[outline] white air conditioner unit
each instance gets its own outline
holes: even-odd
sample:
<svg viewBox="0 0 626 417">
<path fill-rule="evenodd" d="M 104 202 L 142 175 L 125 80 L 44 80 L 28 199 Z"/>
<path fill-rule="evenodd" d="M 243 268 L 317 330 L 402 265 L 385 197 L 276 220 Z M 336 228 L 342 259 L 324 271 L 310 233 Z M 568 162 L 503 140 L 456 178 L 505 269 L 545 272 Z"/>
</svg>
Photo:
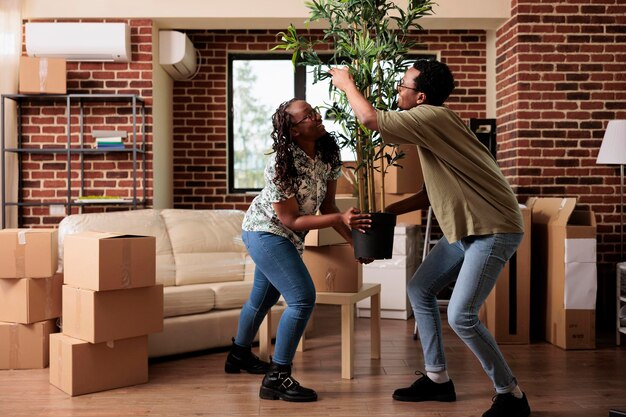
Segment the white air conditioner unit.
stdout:
<svg viewBox="0 0 626 417">
<path fill-rule="evenodd" d="M 57 22 L 53 23 L 25 23 L 26 54 L 35 57 L 64 58 L 70 61 L 97 61 L 130 62 L 131 58 L 130 37 L 130 29 L 127 23 L 76 23 Z"/>
<path fill-rule="evenodd" d="M 188 37 L 183 32 L 168 30 L 163 30 L 159 32 L 159 63 L 170 76 L 175 80 L 188 80 L 194 77 L 197 73 L 199 69 L 199 54 Z"/>
</svg>

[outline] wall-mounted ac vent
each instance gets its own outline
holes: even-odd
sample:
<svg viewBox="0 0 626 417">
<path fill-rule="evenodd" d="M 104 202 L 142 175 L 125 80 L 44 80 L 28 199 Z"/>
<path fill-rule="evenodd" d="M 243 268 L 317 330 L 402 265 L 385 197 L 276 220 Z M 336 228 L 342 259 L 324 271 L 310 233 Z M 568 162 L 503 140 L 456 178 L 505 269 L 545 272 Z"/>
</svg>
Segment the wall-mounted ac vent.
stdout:
<svg viewBox="0 0 626 417">
<path fill-rule="evenodd" d="M 95 61 L 130 62 L 131 58 L 130 35 L 130 29 L 127 23 L 74 23 L 62 22 L 44 23 L 34 22 L 25 24 L 26 51 L 29 56 L 37 57 L 64 58 L 70 61 Z"/>
<path fill-rule="evenodd" d="M 199 54 L 188 37 L 183 32 L 168 30 L 161 30 L 159 33 L 159 63 L 170 76 L 175 80 L 188 80 L 194 77 L 199 70 Z"/>
</svg>

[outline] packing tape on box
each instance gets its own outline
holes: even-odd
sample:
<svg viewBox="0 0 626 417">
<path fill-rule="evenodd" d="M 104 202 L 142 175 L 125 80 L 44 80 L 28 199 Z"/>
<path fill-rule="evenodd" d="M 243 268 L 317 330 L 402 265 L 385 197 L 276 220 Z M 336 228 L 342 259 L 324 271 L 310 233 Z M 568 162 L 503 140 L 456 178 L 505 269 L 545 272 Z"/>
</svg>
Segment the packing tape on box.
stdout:
<svg viewBox="0 0 626 417">
<path fill-rule="evenodd" d="M 17 234 L 18 242 L 14 254 L 15 263 L 16 277 L 17 278 L 25 277 L 25 265 L 26 261 L 25 256 L 26 250 L 26 230 L 20 230 Z"/>
<path fill-rule="evenodd" d="M 335 283 L 335 281 L 337 273 L 335 269 L 333 268 L 329 268 L 326 274 L 324 282 L 325 282 L 325 286 L 326 290 L 330 292 L 334 291 Z"/>
<path fill-rule="evenodd" d="M 80 334 L 81 326 L 80 324 L 81 320 L 80 321 L 81 315 L 81 299 L 82 299 L 80 291 L 78 291 L 78 293 L 76 297 L 76 305 L 73 323 L 74 321 L 74 328 L 70 330 L 74 331 L 78 334 Z"/>
<path fill-rule="evenodd" d="M 9 369 L 18 369 L 20 364 L 19 357 L 19 347 L 18 328 L 18 324 L 12 322 L 9 326 Z"/>
<path fill-rule="evenodd" d="M 54 304 L 54 299 L 53 301 L 54 294 L 53 290 L 54 286 L 55 276 L 45 279 L 45 301 L 44 299 L 45 309 L 44 313 L 46 319 L 52 318 L 53 313 L 52 309 Z"/>
<path fill-rule="evenodd" d="M 71 352 L 65 355 L 63 351 L 71 348 L 70 344 L 63 343 L 63 341 L 59 339 L 58 346 L 58 354 L 56 358 L 50 358 L 50 366 L 52 366 L 52 361 L 56 362 L 57 371 L 55 375 L 56 376 L 55 381 L 51 381 L 52 384 L 60 388 L 62 387 L 63 365 L 63 357 L 66 356 L 71 359 Z M 51 377 L 54 372 L 50 372 Z"/>
<path fill-rule="evenodd" d="M 39 84 L 40 92 L 44 92 L 46 91 L 46 87 L 48 74 L 48 59 L 46 58 L 40 58 L 39 61 Z"/>
<path fill-rule="evenodd" d="M 124 239 L 122 249 L 122 262 L 121 266 L 122 270 L 120 271 L 122 280 L 121 284 L 122 288 L 128 288 L 132 283 L 132 273 L 131 266 L 132 262 L 131 249 L 131 244 L 130 239 Z"/>
</svg>

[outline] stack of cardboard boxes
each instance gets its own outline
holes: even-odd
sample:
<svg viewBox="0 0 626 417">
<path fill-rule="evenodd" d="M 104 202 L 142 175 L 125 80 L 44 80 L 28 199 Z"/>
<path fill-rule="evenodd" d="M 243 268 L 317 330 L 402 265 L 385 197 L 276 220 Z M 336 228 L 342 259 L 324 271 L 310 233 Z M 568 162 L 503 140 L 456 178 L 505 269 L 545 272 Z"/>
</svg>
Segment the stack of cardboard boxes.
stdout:
<svg viewBox="0 0 626 417">
<path fill-rule="evenodd" d="M 61 313 L 61 296 L 62 276 L 57 273 L 57 231 L 50 229 L 5 229 L 0 232 L 0 369 L 30 369 L 47 367 L 49 362 L 48 343 L 48 336 L 58 331 L 56 322 Z"/>
<path fill-rule="evenodd" d="M 71 395 L 78 395 L 148 382 L 148 334 L 163 331 L 163 285 L 156 285 L 156 243 L 154 237 L 134 236 L 97 232 L 85 232 L 66 236 L 64 246 L 63 324 L 61 333 L 50 337 L 50 383 Z"/>
</svg>

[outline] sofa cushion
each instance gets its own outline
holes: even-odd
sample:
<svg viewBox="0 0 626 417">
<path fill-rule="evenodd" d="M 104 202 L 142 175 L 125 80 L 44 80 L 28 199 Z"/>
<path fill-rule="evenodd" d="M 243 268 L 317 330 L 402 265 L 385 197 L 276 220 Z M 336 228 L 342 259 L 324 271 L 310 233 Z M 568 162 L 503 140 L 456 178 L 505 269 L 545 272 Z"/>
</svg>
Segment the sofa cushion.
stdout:
<svg viewBox="0 0 626 417">
<path fill-rule="evenodd" d="M 241 239 L 241 228 L 244 212 L 237 210 L 198 210 L 165 209 L 160 212 L 166 225 L 171 243 L 176 265 L 176 285 L 182 285 L 243 280 L 245 273 L 246 250 Z"/>
<path fill-rule="evenodd" d="M 232 282 L 209 284 L 215 294 L 215 309 L 224 309 L 241 308 L 248 298 L 252 289 L 253 281 L 242 281 L 240 282 Z"/>
<path fill-rule="evenodd" d="M 195 284 L 197 285 L 176 286 L 164 287 L 164 317 L 171 317 L 194 314 L 209 312 L 215 307 L 215 293 L 209 284 Z"/>
<path fill-rule="evenodd" d="M 175 268 L 172 248 L 165 224 L 160 215 L 158 210 L 150 209 L 100 213 L 77 214 L 66 217 L 59 223 L 59 266 L 63 265 L 63 242 L 65 235 L 86 231 L 94 231 L 151 236 L 156 237 L 156 282 L 168 286 L 175 285 Z"/>
</svg>

